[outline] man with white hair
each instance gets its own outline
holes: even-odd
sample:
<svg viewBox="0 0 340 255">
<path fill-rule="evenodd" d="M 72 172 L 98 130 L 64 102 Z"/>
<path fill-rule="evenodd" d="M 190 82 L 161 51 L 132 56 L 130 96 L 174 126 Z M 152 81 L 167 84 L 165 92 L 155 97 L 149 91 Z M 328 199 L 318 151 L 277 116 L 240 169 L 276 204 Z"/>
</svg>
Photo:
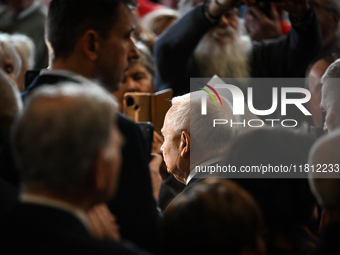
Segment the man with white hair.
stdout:
<svg viewBox="0 0 340 255">
<path fill-rule="evenodd" d="M 329 66 L 324 74 L 321 79 L 321 85 L 322 83 L 321 92 L 321 101 L 320 106 L 325 113 L 326 114 L 325 119 L 324 128 L 323 126 L 325 132 L 330 132 L 336 128 L 340 126 L 340 85 L 339 81 L 340 75 L 340 59 L 339 59 Z"/>
<path fill-rule="evenodd" d="M 198 5 L 189 11 L 165 33 L 159 39 L 156 43 L 154 51 L 158 72 L 156 79 L 158 89 L 173 88 L 176 96 L 189 91 L 189 77 L 211 77 L 215 74 L 221 77 L 237 78 L 260 77 L 303 77 L 308 64 L 317 56 L 322 45 L 322 38 L 315 13 L 306 0 L 283 0 L 278 6 L 290 13 L 292 28 L 288 36 L 275 40 L 251 44 L 250 39 L 240 35 L 240 24 L 236 7 L 243 1 L 237 0 L 213 0 Z M 249 6 L 254 5 L 254 1 L 244 1 Z"/>
<path fill-rule="evenodd" d="M 69 253 L 94 254 L 131 254 L 132 252 L 114 241 L 108 242 L 91 237 L 89 231 L 89 220 L 86 214 L 94 205 L 107 201 L 115 195 L 118 187 L 121 163 L 121 148 L 123 140 L 117 125 L 118 105 L 106 90 L 95 84 L 84 84 L 67 83 L 59 85 L 40 87 L 27 99 L 25 109 L 16 121 L 13 130 L 13 145 L 15 156 L 22 174 L 24 185 L 24 190 L 20 197 L 20 202 L 1 221 L 1 228 L 6 234 L 3 240 L 3 249 L 15 254 L 19 254 L 23 252 L 42 254 L 47 253 L 54 254 Z"/>
<path fill-rule="evenodd" d="M 217 125 L 213 129 L 212 124 L 214 119 L 226 119 L 236 121 L 229 104 L 226 100 L 222 98 L 222 105 L 216 106 L 212 100 L 207 100 L 207 115 L 201 115 L 201 99 L 204 92 L 199 91 L 172 98 L 172 106 L 168 111 L 165 117 L 162 132 L 164 138 L 164 142 L 161 148 L 168 172 L 174 175 L 175 178 L 186 185 L 184 191 L 188 189 L 202 179 L 192 178 L 197 174 L 196 170 L 196 166 L 202 167 L 212 165 L 216 165 L 220 160 L 219 156 L 226 151 L 227 146 L 230 140 L 236 136 L 238 130 L 237 126 L 225 125 Z"/>
<path fill-rule="evenodd" d="M 314 171 L 309 171 L 309 181 L 311 189 L 317 199 L 319 204 L 323 207 L 323 211 L 320 226 L 321 232 L 319 241 L 315 248 L 309 255 L 328 254 L 338 254 L 340 251 L 339 247 L 340 229 L 340 171 L 339 173 L 340 155 L 339 147 L 340 141 L 340 128 L 330 134 L 325 136 L 316 142 L 312 148 L 309 155 L 309 161 L 310 167 L 314 166 Z M 318 166 L 322 167 L 322 169 L 319 173 L 317 170 Z M 327 170 L 327 172 L 321 171 L 323 170 Z"/>
</svg>

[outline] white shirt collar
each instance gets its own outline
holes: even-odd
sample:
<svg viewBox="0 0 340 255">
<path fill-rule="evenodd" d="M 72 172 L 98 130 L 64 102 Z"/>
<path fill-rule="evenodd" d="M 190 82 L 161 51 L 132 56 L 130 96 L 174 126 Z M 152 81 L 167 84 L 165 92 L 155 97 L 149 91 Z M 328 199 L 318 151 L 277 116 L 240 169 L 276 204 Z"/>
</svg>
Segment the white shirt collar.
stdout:
<svg viewBox="0 0 340 255">
<path fill-rule="evenodd" d="M 50 198 L 44 197 L 37 195 L 23 193 L 20 197 L 20 200 L 24 203 L 28 203 L 41 205 L 56 208 L 67 212 L 71 214 L 77 218 L 79 220 L 80 220 L 87 230 L 88 230 L 89 225 L 86 212 L 83 210 L 62 201 Z"/>
<path fill-rule="evenodd" d="M 214 157 L 216 158 L 209 159 L 205 161 L 199 165 L 197 166 L 207 166 L 218 162 L 222 159 L 219 157 Z M 188 184 L 192 178 L 195 178 L 193 177 L 197 174 L 196 170 L 195 172 L 196 166 L 191 169 L 186 181 L 186 185 L 188 185 Z"/>
</svg>

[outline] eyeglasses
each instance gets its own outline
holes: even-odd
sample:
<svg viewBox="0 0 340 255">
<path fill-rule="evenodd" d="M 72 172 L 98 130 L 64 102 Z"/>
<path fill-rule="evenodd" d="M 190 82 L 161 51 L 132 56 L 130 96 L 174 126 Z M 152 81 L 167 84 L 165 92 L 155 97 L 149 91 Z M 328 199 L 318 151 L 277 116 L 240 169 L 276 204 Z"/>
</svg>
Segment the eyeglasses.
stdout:
<svg viewBox="0 0 340 255">
<path fill-rule="evenodd" d="M 335 8 L 328 6 L 326 6 L 326 5 L 315 2 L 313 2 L 309 1 L 309 4 L 314 8 L 324 9 L 325 10 L 329 12 L 335 13 L 337 12 Z"/>
</svg>

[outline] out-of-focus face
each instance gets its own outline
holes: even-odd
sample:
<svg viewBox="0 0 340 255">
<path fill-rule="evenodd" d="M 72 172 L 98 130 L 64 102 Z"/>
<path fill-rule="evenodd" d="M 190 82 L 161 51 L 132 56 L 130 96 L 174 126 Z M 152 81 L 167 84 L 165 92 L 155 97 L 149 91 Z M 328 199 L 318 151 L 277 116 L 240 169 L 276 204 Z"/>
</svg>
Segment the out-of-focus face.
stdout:
<svg viewBox="0 0 340 255">
<path fill-rule="evenodd" d="M 16 78 L 14 66 L 15 66 L 14 61 L 12 58 L 5 56 L 2 57 L 1 67 L 16 84 Z"/>
<path fill-rule="evenodd" d="M 118 12 L 119 14 L 119 18 L 112 28 L 108 39 L 102 38 L 99 46 L 101 51 L 97 61 L 97 69 L 96 78 L 105 85 L 110 92 L 113 92 L 117 90 L 120 83 L 124 77 L 124 72 L 128 69 L 130 60 L 135 58 L 139 58 L 139 53 L 133 41 L 131 36 L 134 30 L 134 28 L 131 11 L 126 5 L 122 3 Z"/>
<path fill-rule="evenodd" d="M 122 113 L 123 108 L 123 104 L 124 94 L 128 92 L 140 92 L 153 93 L 154 91 L 153 82 L 153 78 L 151 74 L 141 62 L 137 60 L 132 62 L 129 68 L 125 73 L 125 76 L 123 80 L 122 84 L 120 88 L 117 92 L 113 93 L 116 97 L 119 103 L 119 108 Z"/>
<path fill-rule="evenodd" d="M 180 169 L 180 134 L 176 134 L 171 128 L 169 117 L 173 112 L 173 107 L 171 107 L 167 113 L 165 117 L 162 132 L 164 139 L 161 149 L 165 163 L 166 164 L 168 173 L 173 174 L 176 179 L 184 184 L 187 177 L 185 172 Z"/>
<path fill-rule="evenodd" d="M 322 85 L 321 94 L 321 100 L 320 107 L 324 110 L 326 114 L 324 127 L 324 131 L 326 132 L 330 132 L 338 127 L 340 127 L 340 105 L 339 101 L 334 99 L 338 96 L 334 93 L 340 94 L 337 88 L 336 90 L 335 86 L 339 86 L 339 82 L 338 84 L 339 79 L 330 79 L 325 81 Z"/>
<path fill-rule="evenodd" d="M 339 13 L 338 15 L 333 7 L 332 8 L 331 0 L 310 0 L 309 2 L 313 8 L 315 12 L 319 22 L 324 42 L 326 42 L 331 39 L 332 39 L 334 32 L 335 29 L 339 20 Z"/>
<path fill-rule="evenodd" d="M 238 12 L 236 8 L 233 10 L 227 11 L 223 14 L 219 24 L 214 28 L 210 29 L 209 33 L 210 33 L 215 40 L 219 42 L 230 42 L 228 43 L 235 41 L 235 37 L 240 35 L 238 34 L 239 25 Z"/>
<path fill-rule="evenodd" d="M 321 128 L 323 123 L 322 122 L 322 109 L 320 108 L 321 96 L 321 85 L 320 80 L 322 76 L 325 72 L 329 65 L 328 63 L 323 60 L 319 60 L 313 65 L 307 78 L 308 78 L 308 88 L 311 93 L 311 98 L 307 105 L 312 114 L 313 121 L 315 127 Z"/>
</svg>

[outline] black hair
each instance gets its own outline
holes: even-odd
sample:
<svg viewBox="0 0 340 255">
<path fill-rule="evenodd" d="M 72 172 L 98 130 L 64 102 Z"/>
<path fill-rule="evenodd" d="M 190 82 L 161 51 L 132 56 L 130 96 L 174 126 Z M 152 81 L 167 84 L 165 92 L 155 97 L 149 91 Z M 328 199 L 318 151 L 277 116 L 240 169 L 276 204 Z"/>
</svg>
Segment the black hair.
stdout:
<svg viewBox="0 0 340 255">
<path fill-rule="evenodd" d="M 108 38 L 110 32 L 114 24 L 119 18 L 119 9 L 122 3 L 127 5 L 128 7 L 135 6 L 136 4 L 135 0 L 66 0 L 53 0 L 50 4 L 48 17 L 46 27 L 46 31 L 47 39 L 52 46 L 55 59 L 69 57 L 73 51 L 76 43 L 85 31 L 92 29 L 98 32 L 104 39 Z"/>
</svg>

